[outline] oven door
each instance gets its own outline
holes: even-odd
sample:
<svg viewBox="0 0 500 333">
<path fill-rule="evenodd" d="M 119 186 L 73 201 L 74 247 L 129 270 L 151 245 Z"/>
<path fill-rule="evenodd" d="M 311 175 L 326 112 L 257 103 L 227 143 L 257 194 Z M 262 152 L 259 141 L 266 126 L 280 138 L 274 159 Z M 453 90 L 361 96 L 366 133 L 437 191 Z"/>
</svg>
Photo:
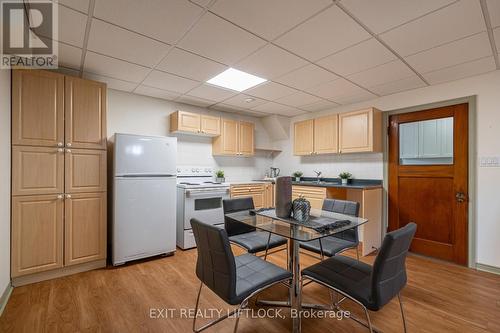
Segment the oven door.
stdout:
<svg viewBox="0 0 500 333">
<path fill-rule="evenodd" d="M 229 198 L 229 188 L 205 188 L 203 189 L 186 189 L 185 194 L 185 214 L 184 229 L 191 229 L 190 219 L 195 218 L 205 223 L 212 224 L 212 225 L 224 223 L 224 217 L 222 204 L 222 200 Z"/>
</svg>

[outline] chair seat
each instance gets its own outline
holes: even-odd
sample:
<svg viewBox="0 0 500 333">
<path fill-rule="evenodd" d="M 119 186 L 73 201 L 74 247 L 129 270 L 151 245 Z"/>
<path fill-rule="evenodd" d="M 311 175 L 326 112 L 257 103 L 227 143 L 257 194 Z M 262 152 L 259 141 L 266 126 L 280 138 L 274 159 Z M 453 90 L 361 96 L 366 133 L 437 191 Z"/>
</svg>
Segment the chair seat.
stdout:
<svg viewBox="0 0 500 333">
<path fill-rule="evenodd" d="M 371 296 L 371 282 L 372 266 L 345 256 L 334 256 L 319 263 L 306 268 L 302 271 L 302 275 L 308 276 L 334 288 L 344 292 L 360 302 L 370 310 L 377 311 L 380 307 L 373 302 Z"/>
<path fill-rule="evenodd" d="M 269 234 L 268 232 L 255 231 L 247 233 L 241 234 L 228 237 L 230 241 L 246 249 L 250 253 L 255 253 L 266 250 Z M 272 234 L 269 243 L 269 249 L 286 244 L 287 243 L 287 239 L 283 237 Z"/>
<path fill-rule="evenodd" d="M 358 245 L 354 242 L 331 236 L 321 238 L 322 249 L 323 247 L 323 253 L 325 256 L 332 257 L 338 253 L 344 250 L 349 248 L 353 248 Z M 302 242 L 300 243 L 300 247 L 316 253 L 321 254 L 321 249 L 319 240 L 312 240 L 314 241 Z"/>
<path fill-rule="evenodd" d="M 251 254 L 243 254 L 243 255 L 235 257 L 236 273 L 236 298 L 229 300 L 231 304 L 239 304 L 252 293 L 261 288 L 270 284 L 289 278 L 292 276 L 290 272 L 264 260 Z"/>
</svg>

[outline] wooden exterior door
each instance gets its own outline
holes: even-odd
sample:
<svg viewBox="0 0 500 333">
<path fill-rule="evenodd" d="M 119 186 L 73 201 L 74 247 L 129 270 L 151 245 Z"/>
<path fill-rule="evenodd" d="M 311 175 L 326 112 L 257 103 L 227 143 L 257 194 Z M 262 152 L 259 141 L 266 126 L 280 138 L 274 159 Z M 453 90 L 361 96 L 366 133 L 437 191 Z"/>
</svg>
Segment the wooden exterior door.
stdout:
<svg viewBox="0 0 500 333">
<path fill-rule="evenodd" d="M 77 148 L 102 149 L 106 149 L 106 85 L 102 83 L 67 76 L 65 79 L 65 117 L 66 147 Z"/>
<path fill-rule="evenodd" d="M 314 151 L 314 119 L 309 119 L 311 120 L 306 120 L 294 123 L 294 155 L 311 155 Z"/>
<path fill-rule="evenodd" d="M 254 154 L 254 124 L 249 122 L 240 122 L 239 125 L 239 151 L 240 155 L 250 156 Z"/>
<path fill-rule="evenodd" d="M 417 231 L 410 250 L 414 252 L 464 265 L 467 265 L 468 241 L 468 104 L 456 105 L 390 116 L 389 141 L 389 230 L 399 229 L 411 221 L 417 223 Z M 446 130 L 432 131 L 433 123 L 445 123 L 450 117 L 452 121 L 452 133 L 448 132 L 451 139 L 440 138 Z M 435 154 L 429 158 L 427 151 L 440 151 L 440 158 Z M 402 154 L 401 144 L 411 148 Z M 419 140 L 418 133 L 423 133 L 425 140 Z M 423 148 L 422 143 L 426 140 L 430 142 Z M 450 150 L 446 145 L 452 145 L 452 152 L 450 158 Z M 424 130 L 415 130 L 415 125 Z M 400 135 L 404 131 L 409 135 Z M 416 146 L 412 140 L 418 140 Z"/>
<path fill-rule="evenodd" d="M 66 170 L 65 175 L 65 193 L 97 192 L 106 191 L 106 151 L 100 150 L 74 149 L 66 149 L 65 158 L 65 166 Z"/>
<path fill-rule="evenodd" d="M 106 193 L 75 194 L 65 198 L 65 265 L 73 265 L 106 258 Z"/>
<path fill-rule="evenodd" d="M 12 277 L 20 276 L 55 269 L 63 266 L 63 231 L 64 201 L 60 195 L 38 195 L 36 196 L 20 196 L 12 198 L 12 234 L 11 255 Z"/>
<path fill-rule="evenodd" d="M 12 195 L 60 194 L 64 192 L 64 148 L 21 146 L 12 146 Z"/>
<path fill-rule="evenodd" d="M 38 70 L 12 70 L 12 145 L 26 145 L 58 147 L 64 146 L 64 75 Z"/>
<path fill-rule="evenodd" d="M 314 153 L 319 154 L 338 153 L 338 146 L 337 115 L 331 115 L 314 119 Z"/>
</svg>

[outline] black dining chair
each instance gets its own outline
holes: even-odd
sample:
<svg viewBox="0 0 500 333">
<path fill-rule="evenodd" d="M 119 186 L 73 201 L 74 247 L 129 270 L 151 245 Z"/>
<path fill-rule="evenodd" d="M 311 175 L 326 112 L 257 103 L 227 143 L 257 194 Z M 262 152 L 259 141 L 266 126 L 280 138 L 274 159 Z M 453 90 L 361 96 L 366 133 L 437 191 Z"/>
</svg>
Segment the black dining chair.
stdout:
<svg viewBox="0 0 500 333">
<path fill-rule="evenodd" d="M 264 259 L 267 259 L 268 250 L 287 244 L 287 239 L 269 232 L 261 231 L 257 231 L 255 228 L 234 220 L 225 216 L 224 221 L 225 228 L 229 237 L 230 242 L 245 249 L 248 253 L 255 254 L 265 250 Z M 254 209 L 253 197 L 242 197 L 240 198 L 227 199 L 223 200 L 223 208 L 224 214 L 233 213 L 247 210 Z"/>
<path fill-rule="evenodd" d="M 322 261 L 325 256 L 332 257 L 348 249 L 355 249 L 358 261 L 359 261 L 358 245 L 359 245 L 358 228 L 353 228 L 334 235 L 307 242 L 301 242 L 300 247 L 309 251 L 319 254 Z M 359 215 L 359 208 L 360 206 L 358 202 L 333 199 L 325 199 L 323 203 L 322 210 L 358 217 Z"/>
<path fill-rule="evenodd" d="M 236 315 L 235 332 L 237 331 L 240 311 L 246 307 L 250 298 L 262 291 L 278 283 L 288 281 L 291 277 L 291 273 L 254 255 L 246 254 L 235 257 L 232 252 L 226 230 L 215 226 L 204 223 L 196 219 L 190 220 L 197 248 L 196 274 L 201 282 L 196 302 L 193 324 L 193 332 L 198 333 L 214 325 L 230 316 Z M 227 303 L 231 305 L 240 305 L 237 309 L 196 329 L 196 315 L 198 311 L 201 292 L 203 285 L 205 285 Z"/>
<path fill-rule="evenodd" d="M 404 227 L 386 234 L 373 266 L 355 260 L 345 256 L 335 256 L 302 270 L 302 283 L 308 279 L 326 287 L 352 300 L 363 307 L 367 320 L 367 325 L 356 318 L 350 317 L 373 332 L 368 310 L 378 311 L 396 296 L 398 297 L 405 333 L 406 331 L 406 321 L 400 292 L 407 283 L 407 279 L 405 262 L 410 245 L 416 230 L 416 223 L 409 223 Z M 338 304 L 331 304 L 338 309 Z"/>
</svg>

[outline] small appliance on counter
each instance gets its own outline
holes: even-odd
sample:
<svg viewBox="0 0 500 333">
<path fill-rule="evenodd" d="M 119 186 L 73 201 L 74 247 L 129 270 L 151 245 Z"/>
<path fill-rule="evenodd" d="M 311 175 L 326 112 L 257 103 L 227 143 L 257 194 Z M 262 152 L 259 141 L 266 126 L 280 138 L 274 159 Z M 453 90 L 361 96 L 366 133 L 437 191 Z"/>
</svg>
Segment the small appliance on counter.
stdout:
<svg viewBox="0 0 500 333">
<path fill-rule="evenodd" d="M 275 167 L 271 167 L 270 170 L 270 172 L 269 177 L 272 178 L 276 178 L 278 177 L 280 173 L 280 169 Z"/>
<path fill-rule="evenodd" d="M 222 200 L 230 197 L 230 184 L 214 182 L 214 171 L 211 167 L 189 166 L 177 167 L 177 246 L 182 249 L 188 249 L 196 247 L 193 233 L 190 222 L 191 218 L 195 218 L 206 223 L 223 227 L 224 223 L 224 217 L 222 204 Z"/>
</svg>

